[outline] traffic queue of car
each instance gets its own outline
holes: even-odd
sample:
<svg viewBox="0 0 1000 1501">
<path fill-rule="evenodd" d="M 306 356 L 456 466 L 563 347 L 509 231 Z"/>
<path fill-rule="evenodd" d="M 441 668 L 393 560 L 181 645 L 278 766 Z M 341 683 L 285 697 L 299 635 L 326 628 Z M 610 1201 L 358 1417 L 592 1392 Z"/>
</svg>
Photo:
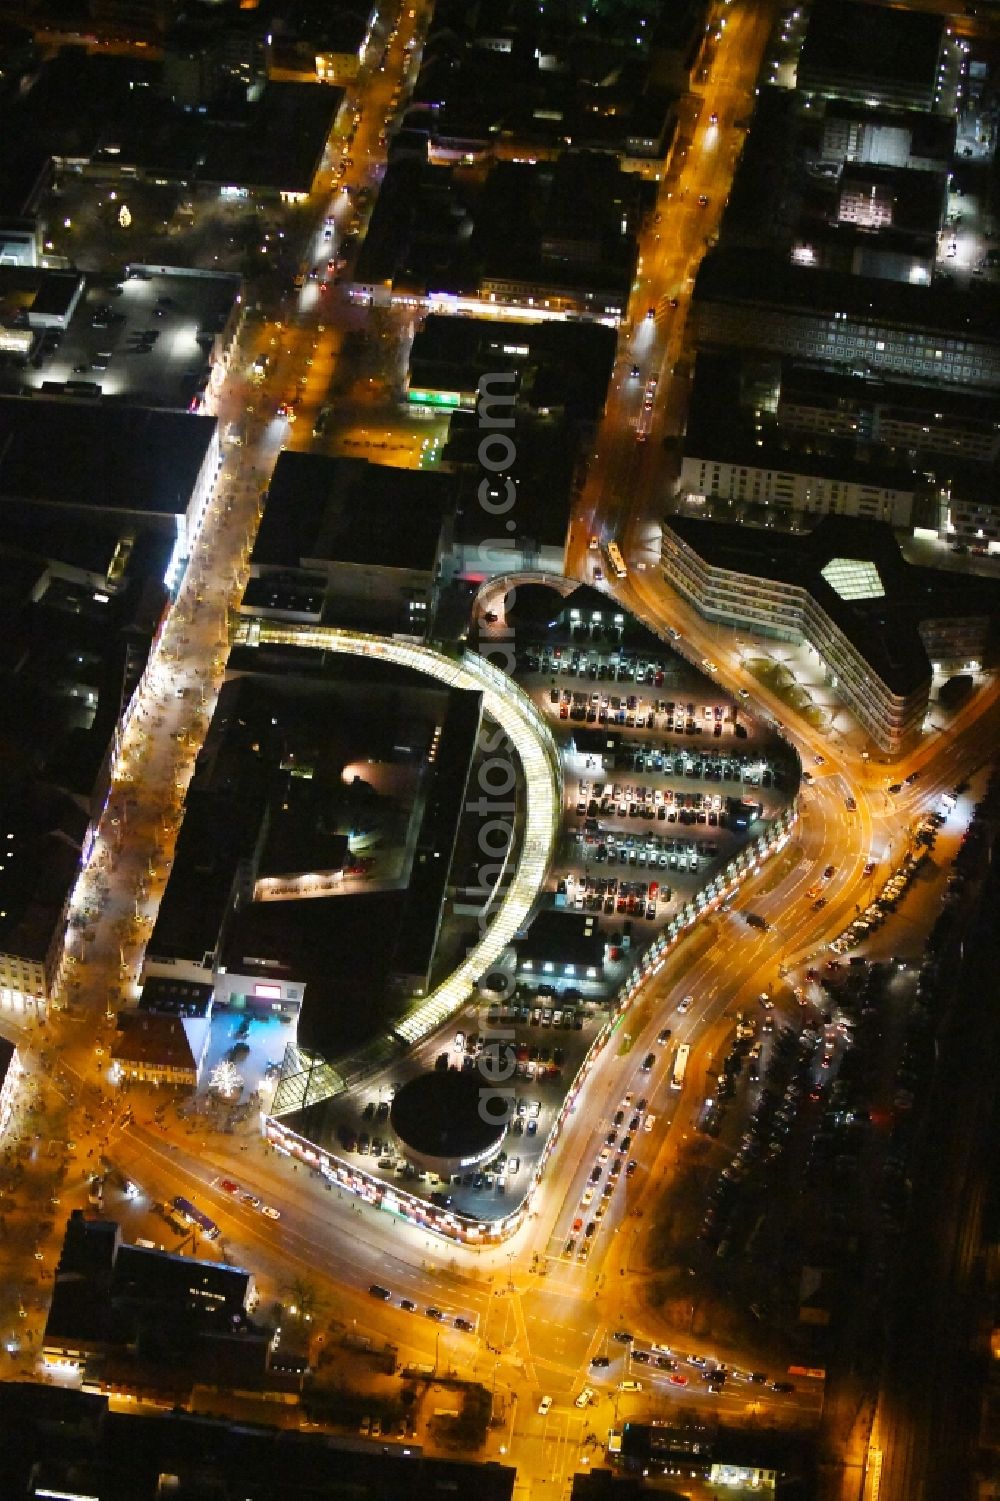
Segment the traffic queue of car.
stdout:
<svg viewBox="0 0 1000 1501">
<path fill-rule="evenodd" d="M 637 1163 L 629 1154 L 636 1134 L 641 1128 L 648 1132 L 652 1130 L 656 1117 L 647 1111 L 647 1098 L 641 1097 L 636 1101 L 630 1090 L 624 1096 L 591 1169 L 588 1182 L 583 1190 L 579 1204 L 579 1211 L 573 1219 L 570 1235 L 563 1248 L 563 1256 L 585 1261 L 590 1253 L 592 1243 L 607 1212 L 619 1183 L 635 1174 Z"/>
<path fill-rule="evenodd" d="M 462 1315 L 448 1313 L 434 1305 L 424 1307 L 425 1316 L 437 1323 L 445 1326 L 449 1325 L 464 1333 L 475 1333 L 477 1322 Z M 391 1290 L 379 1284 L 371 1284 L 368 1289 L 369 1295 L 377 1300 L 387 1303 L 393 1302 L 393 1295 Z M 396 1306 L 403 1312 L 412 1313 L 418 1312 L 418 1304 L 409 1298 L 400 1298 Z"/>
<path fill-rule="evenodd" d="M 642 1366 L 653 1376 L 663 1376 L 668 1387 L 684 1389 L 689 1387 L 692 1381 L 700 1377 L 712 1395 L 718 1395 L 724 1390 L 727 1379 L 763 1387 L 776 1394 L 789 1394 L 795 1390 L 793 1383 L 781 1380 L 772 1380 L 765 1372 L 748 1370 L 730 1365 L 708 1355 L 681 1353 L 666 1345 L 651 1342 L 648 1348 L 636 1346 L 634 1334 L 626 1330 L 618 1330 L 610 1337 L 613 1342 L 625 1347 L 625 1370 L 630 1373 L 634 1366 Z M 605 1351 L 594 1356 L 590 1363 L 593 1369 L 608 1369 L 614 1357 Z M 628 1375 L 619 1382 L 619 1389 L 625 1391 L 642 1391 L 642 1382 Z"/>
</svg>

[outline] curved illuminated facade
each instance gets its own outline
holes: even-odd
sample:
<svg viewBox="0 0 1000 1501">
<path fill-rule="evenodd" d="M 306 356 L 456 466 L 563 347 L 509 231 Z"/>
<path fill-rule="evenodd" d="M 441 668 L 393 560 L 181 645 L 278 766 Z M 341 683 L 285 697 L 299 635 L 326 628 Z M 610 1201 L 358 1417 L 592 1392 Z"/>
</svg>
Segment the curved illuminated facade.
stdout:
<svg viewBox="0 0 1000 1501">
<path fill-rule="evenodd" d="M 482 1077 L 476 1071 L 432 1070 L 415 1076 L 395 1092 L 388 1121 L 409 1163 L 446 1181 L 453 1175 L 476 1167 L 495 1156 L 504 1141 L 510 1114 L 506 1098 L 493 1100 L 500 1092 L 484 1089 Z"/>
</svg>

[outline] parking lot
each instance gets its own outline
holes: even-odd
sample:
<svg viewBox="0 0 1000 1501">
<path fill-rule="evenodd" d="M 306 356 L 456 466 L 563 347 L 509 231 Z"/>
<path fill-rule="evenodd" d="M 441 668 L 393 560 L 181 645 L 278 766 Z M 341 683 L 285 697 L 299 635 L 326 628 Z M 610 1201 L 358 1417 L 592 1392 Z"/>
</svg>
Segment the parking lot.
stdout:
<svg viewBox="0 0 1000 1501">
<path fill-rule="evenodd" d="M 657 642 L 655 653 L 623 646 L 623 624 L 577 628 L 576 641 L 518 653 L 518 681 L 549 721 L 562 755 L 566 787 L 562 844 L 548 883 L 547 905 L 601 917 L 604 963 L 585 966 L 534 955 L 536 973 L 546 972 L 540 985 L 529 973 L 532 966 L 512 948 L 480 982 L 481 996 L 402 1060 L 395 1060 L 361 1085 L 328 1101 L 318 1139 L 348 1167 L 328 1188 L 341 1185 L 373 1198 L 370 1176 L 428 1201 L 428 1220 L 456 1213 L 487 1224 L 512 1214 L 527 1189 L 565 1095 L 631 964 L 656 930 L 705 883 L 715 862 L 725 862 L 749 839 L 756 822 L 780 811 L 796 788 L 794 767 L 775 742 L 709 679 Z M 426 1070 L 482 1072 L 484 1081 L 496 1076 L 489 1064 L 500 1065 L 510 1097 L 510 1124 L 494 1156 L 441 1177 L 408 1160 L 389 1119 L 395 1092 Z M 627 1174 L 624 1159 L 609 1183 Z M 602 1215 L 611 1196 L 601 1190 Z M 567 678 L 587 686 L 566 687 Z"/>
<path fill-rule="evenodd" d="M 566 756 L 566 834 L 551 884 L 555 905 L 653 925 L 664 922 L 701 886 L 716 862 L 726 862 L 736 853 L 757 820 L 770 818 L 786 804 L 790 777 L 758 751 L 712 745 L 696 751 L 649 738 L 634 746 L 622 736 L 606 754 L 576 749 L 571 739 Z M 712 724 L 719 729 L 724 723 L 712 706 Z M 573 778 L 571 772 L 583 769 L 587 774 Z"/>
<path fill-rule="evenodd" d="M 554 1118 L 603 1017 L 594 1002 L 561 1000 L 555 993 L 540 995 L 532 987 L 521 986 L 508 1002 L 469 1007 L 437 1034 L 412 1052 L 397 1066 L 388 1068 L 357 1090 L 331 1101 L 323 1135 L 331 1149 L 348 1164 L 354 1162 L 367 1173 L 428 1199 L 434 1206 L 486 1222 L 505 1217 L 516 1208 L 529 1183 Z M 409 1079 L 428 1069 L 476 1071 L 492 1053 L 505 1071 L 514 1065 L 509 1081 L 511 1120 L 497 1156 L 444 1180 L 407 1163 L 390 1129 L 389 1118 L 393 1094 Z"/>
</svg>

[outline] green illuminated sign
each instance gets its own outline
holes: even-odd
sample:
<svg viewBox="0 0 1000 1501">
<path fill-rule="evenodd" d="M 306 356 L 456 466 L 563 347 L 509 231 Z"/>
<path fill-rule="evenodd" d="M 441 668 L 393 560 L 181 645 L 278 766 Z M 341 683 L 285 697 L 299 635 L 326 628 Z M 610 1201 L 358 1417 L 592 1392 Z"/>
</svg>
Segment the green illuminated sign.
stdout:
<svg viewBox="0 0 1000 1501">
<path fill-rule="evenodd" d="M 434 406 L 457 407 L 460 399 L 459 394 L 452 392 L 432 392 L 409 389 L 408 398 L 410 402 Z"/>
</svg>

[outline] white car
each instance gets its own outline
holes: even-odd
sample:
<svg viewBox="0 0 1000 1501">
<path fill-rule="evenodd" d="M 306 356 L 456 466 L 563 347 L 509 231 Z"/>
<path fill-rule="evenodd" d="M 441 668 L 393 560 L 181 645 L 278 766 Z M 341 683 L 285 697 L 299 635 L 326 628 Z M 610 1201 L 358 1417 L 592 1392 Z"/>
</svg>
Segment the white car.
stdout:
<svg viewBox="0 0 1000 1501">
<path fill-rule="evenodd" d="M 689 995 L 679 1002 L 676 1009 L 678 1014 L 684 1015 L 690 1008 L 693 1003 L 693 996 Z"/>
<path fill-rule="evenodd" d="M 261 1213 L 270 1219 L 275 1220 L 279 1220 L 281 1216 L 278 1210 L 268 1205 L 261 1205 Z"/>
<path fill-rule="evenodd" d="M 590 1403 L 594 1396 L 594 1390 L 586 1385 L 575 1400 L 575 1406 L 581 1409 L 587 1407 Z"/>
<path fill-rule="evenodd" d="M 648 1133 L 652 1131 L 657 1117 L 655 1114 L 648 1114 L 644 1123 L 644 1131 Z"/>
<path fill-rule="evenodd" d="M 553 1400 L 551 1396 L 546 1395 L 541 1398 L 538 1408 L 538 1414 L 543 1416 L 547 1414 L 552 1406 Z"/>
</svg>

